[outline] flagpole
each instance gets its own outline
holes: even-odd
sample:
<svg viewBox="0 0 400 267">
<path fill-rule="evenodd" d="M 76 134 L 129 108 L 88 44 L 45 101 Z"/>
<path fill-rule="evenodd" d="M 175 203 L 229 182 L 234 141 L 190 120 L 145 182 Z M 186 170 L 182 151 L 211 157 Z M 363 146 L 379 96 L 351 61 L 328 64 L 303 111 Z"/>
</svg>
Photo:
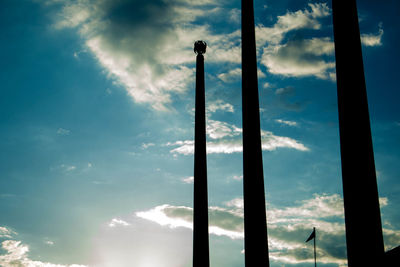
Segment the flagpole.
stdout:
<svg viewBox="0 0 400 267">
<path fill-rule="evenodd" d="M 314 226 L 314 257 L 315 267 L 317 267 L 316 258 L 316 231 Z"/>
</svg>

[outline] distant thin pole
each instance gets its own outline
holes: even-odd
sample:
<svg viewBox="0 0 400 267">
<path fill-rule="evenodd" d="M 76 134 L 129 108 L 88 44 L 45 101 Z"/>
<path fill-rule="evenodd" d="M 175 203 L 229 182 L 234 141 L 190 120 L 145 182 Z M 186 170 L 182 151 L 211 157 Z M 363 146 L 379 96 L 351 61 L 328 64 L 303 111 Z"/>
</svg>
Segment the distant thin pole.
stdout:
<svg viewBox="0 0 400 267">
<path fill-rule="evenodd" d="M 316 230 L 314 226 L 314 257 L 315 267 L 317 267 L 316 254 Z"/>
<path fill-rule="evenodd" d="M 315 267 L 317 266 L 316 261 L 316 229 L 317 228 L 313 227 L 313 231 L 312 232 L 305 242 L 307 243 L 308 242 L 312 239 L 313 239 L 314 249 L 314 259 Z"/>
</svg>

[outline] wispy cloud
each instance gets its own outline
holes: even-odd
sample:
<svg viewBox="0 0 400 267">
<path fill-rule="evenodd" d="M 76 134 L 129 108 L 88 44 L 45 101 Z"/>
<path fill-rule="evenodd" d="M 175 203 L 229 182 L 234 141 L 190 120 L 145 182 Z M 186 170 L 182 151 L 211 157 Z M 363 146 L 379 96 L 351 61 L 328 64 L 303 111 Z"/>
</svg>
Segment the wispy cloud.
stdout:
<svg viewBox="0 0 400 267">
<path fill-rule="evenodd" d="M 330 15 L 330 10 L 326 3 L 308 3 L 308 9 L 300 10 L 293 12 L 289 11 L 285 14 L 277 17 L 277 22 L 271 27 L 266 27 L 262 25 L 257 25 L 256 29 L 257 45 L 259 47 L 261 47 L 268 43 L 270 45 L 276 45 L 280 43 L 284 38 L 287 33 L 294 30 L 303 29 L 312 29 L 317 30 L 321 28 L 322 26 L 319 19 Z"/>
<path fill-rule="evenodd" d="M 223 81 L 227 83 L 230 83 L 239 81 L 241 77 L 242 73 L 242 72 L 240 68 L 236 68 L 234 69 L 227 71 L 229 72 L 219 74 L 217 77 Z"/>
<path fill-rule="evenodd" d="M 242 141 L 240 137 L 242 129 L 231 124 L 225 122 L 208 119 L 207 124 L 207 134 L 212 141 L 207 141 L 207 153 L 210 154 L 220 154 L 218 153 L 229 154 L 238 152 L 242 152 Z M 297 140 L 289 137 L 278 136 L 269 131 L 262 130 L 261 133 L 262 149 L 266 151 L 272 151 L 278 148 L 289 148 L 301 151 L 309 151 L 309 148 Z M 194 153 L 194 140 L 185 140 L 183 141 L 170 142 L 164 145 L 175 147 L 169 152 L 176 154 L 190 155 Z"/>
<path fill-rule="evenodd" d="M 70 130 L 62 128 L 60 128 L 57 130 L 57 134 L 61 135 L 65 135 L 63 136 L 68 135 L 70 134 Z"/>
<path fill-rule="evenodd" d="M 135 215 L 141 218 L 149 220 L 157 223 L 163 226 L 168 226 L 172 228 L 183 227 L 192 229 L 192 208 L 181 206 L 180 207 L 167 205 L 161 205 L 147 211 L 137 212 L 136 211 Z"/>
<path fill-rule="evenodd" d="M 272 151 L 278 148 L 289 148 L 301 151 L 309 151 L 308 147 L 296 140 L 288 137 L 278 136 L 275 135 L 271 132 L 264 132 L 262 139 L 262 150 L 268 151 Z M 223 140 L 213 141 L 207 142 L 207 154 L 229 154 L 233 153 L 242 152 L 242 141 L 239 139 L 235 139 L 233 140 Z M 169 151 L 172 153 L 174 153 L 186 155 L 190 155 L 194 153 L 194 142 L 190 140 L 183 141 L 178 141 L 174 143 L 168 144 L 171 146 L 178 146 Z"/>
<path fill-rule="evenodd" d="M 76 166 L 71 165 L 61 164 L 59 167 L 60 169 L 64 171 L 69 172 L 76 170 Z"/>
<path fill-rule="evenodd" d="M 188 207 L 180 206 L 161 205 L 150 210 L 136 213 L 136 216 L 155 222 L 163 226 L 167 226 L 171 228 L 183 227 L 191 229 L 193 228 L 192 217 L 193 209 Z M 227 236 L 233 239 L 243 238 L 242 223 L 240 225 L 241 217 L 236 215 L 234 212 L 226 210 L 222 208 L 214 207 L 210 207 L 209 210 L 210 223 L 209 230 L 210 233 L 218 236 Z M 226 222 L 221 224 L 222 221 Z"/>
<path fill-rule="evenodd" d="M 194 178 L 193 176 L 189 176 L 189 177 L 182 178 L 181 181 L 184 183 L 189 184 L 193 184 L 194 182 Z"/>
<path fill-rule="evenodd" d="M 150 147 L 155 146 L 155 144 L 153 143 L 143 143 L 141 147 L 142 149 L 146 149 Z"/>
<path fill-rule="evenodd" d="M 17 266 L 26 267 L 30 266 L 41 267 L 87 267 L 84 265 L 76 265 L 78 264 L 67 265 L 55 264 L 47 262 L 37 261 L 30 259 L 28 255 L 29 247 L 25 245 L 20 241 L 12 240 L 8 240 L 1 242 L 3 251 L 4 249 L 5 254 L 0 255 L 0 265 L 4 267 L 12 267 Z"/>
<path fill-rule="evenodd" d="M 20 241 L 14 239 L 18 234 L 10 228 L 4 226 L 0 226 L 0 238 L 9 240 L 5 240 L 1 243 L 2 253 L 0 256 L 0 266 L 7 267 L 16 267 L 14 266 L 27 267 L 33 266 L 38 267 L 87 267 L 83 265 L 77 265 L 75 264 L 69 265 L 54 264 L 46 262 L 31 260 L 28 255 L 29 251 L 29 247 Z M 54 245 L 54 242 L 49 240 L 45 240 L 46 244 L 51 246 Z"/>
<path fill-rule="evenodd" d="M 241 134 L 242 133 L 242 129 L 230 124 L 225 122 L 208 119 L 207 121 L 206 130 L 207 135 L 212 139 L 220 139 L 226 137 L 233 137 Z"/>
<path fill-rule="evenodd" d="M 51 240 L 45 240 L 44 243 L 49 246 L 54 246 L 55 244 L 55 242 Z"/>
<path fill-rule="evenodd" d="M 243 179 L 243 175 L 234 175 L 232 178 L 233 180 L 240 181 Z"/>
<path fill-rule="evenodd" d="M 327 264 L 335 263 L 341 266 L 346 266 L 347 262 L 345 252 L 345 234 L 343 200 L 338 194 L 315 194 L 312 198 L 299 201 L 290 206 L 281 208 L 272 206 L 267 211 L 270 258 L 277 262 L 293 264 L 312 262 L 313 258 L 312 249 L 305 241 L 314 226 L 318 229 L 318 248 L 319 262 Z M 209 208 L 209 228 L 210 234 L 226 236 L 232 239 L 243 239 L 243 199 L 235 198 L 221 207 L 214 206 Z M 137 212 L 137 216 L 171 228 L 182 227 L 192 229 L 192 208 L 181 206 L 161 205 L 147 211 Z M 400 231 L 392 229 L 383 229 L 387 248 L 398 245 L 400 241 Z"/>
<path fill-rule="evenodd" d="M 206 103 L 206 108 L 208 113 L 214 113 L 218 111 L 228 112 L 232 113 L 234 112 L 234 108 L 232 104 L 224 102 L 223 100 L 218 100 L 214 101 L 211 101 Z"/>
<path fill-rule="evenodd" d="M 2 226 L 0 226 L 0 238 L 11 238 L 15 235 L 17 234 L 17 233 L 10 229 L 6 227 Z"/>
<path fill-rule="evenodd" d="M 110 227 L 124 226 L 128 226 L 131 224 L 121 219 L 115 218 L 114 217 L 108 225 Z"/>
<path fill-rule="evenodd" d="M 379 25 L 379 30 L 377 34 L 372 33 L 366 34 L 361 34 L 361 41 L 364 46 L 372 47 L 375 46 L 381 46 L 382 44 L 382 37 L 384 33 L 383 29 L 382 28 L 382 24 Z"/>
<path fill-rule="evenodd" d="M 294 121 L 283 120 L 281 119 L 276 119 L 275 121 L 278 123 L 289 126 L 298 126 L 298 123 Z"/>
</svg>

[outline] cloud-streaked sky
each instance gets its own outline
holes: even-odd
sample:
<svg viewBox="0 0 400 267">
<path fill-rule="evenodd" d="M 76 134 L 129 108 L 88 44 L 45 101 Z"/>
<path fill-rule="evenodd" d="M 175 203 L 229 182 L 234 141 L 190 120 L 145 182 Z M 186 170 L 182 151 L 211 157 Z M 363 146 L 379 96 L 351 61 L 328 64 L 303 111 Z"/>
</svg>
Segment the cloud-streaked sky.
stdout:
<svg viewBox="0 0 400 267">
<path fill-rule="evenodd" d="M 210 236 L 211 265 L 219 267 L 244 267 L 243 237 L 240 1 L 190 0 L 99 0 L 26 0 L 20 1 L 4 0 L 0 9 L 2 31 L 0 46 L 0 112 L 0 262 L 1 266 L 187 267 L 191 265 L 192 249 L 193 159 L 195 64 L 194 41 L 205 40 L 208 45 L 205 57 Z M 271 266 L 313 267 L 312 244 L 304 242 L 315 226 L 317 230 L 318 260 L 326 266 L 347 266 L 342 192 L 331 1 L 287 0 L 283 1 L 255 0 L 255 13 L 262 142 Z M 400 174 L 400 111 L 398 107 L 399 40 L 398 1 L 391 0 L 384 3 L 373 1 L 358 1 L 360 26 L 377 172 L 385 246 L 387 250 L 400 245 L 400 186 L 398 178 Z"/>
</svg>

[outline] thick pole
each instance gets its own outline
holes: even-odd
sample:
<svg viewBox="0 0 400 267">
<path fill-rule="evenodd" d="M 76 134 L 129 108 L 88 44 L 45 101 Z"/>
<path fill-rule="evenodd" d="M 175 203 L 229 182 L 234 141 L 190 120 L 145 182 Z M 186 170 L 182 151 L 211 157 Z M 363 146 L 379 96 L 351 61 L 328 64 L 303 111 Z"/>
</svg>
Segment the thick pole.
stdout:
<svg viewBox="0 0 400 267">
<path fill-rule="evenodd" d="M 343 189 L 346 230 L 347 254 L 349 267 L 379 266 L 383 259 L 384 251 L 378 193 L 371 133 L 366 89 L 359 29 L 356 0 L 332 0 L 337 82 L 339 120 Z"/>
<path fill-rule="evenodd" d="M 195 135 L 194 158 L 194 193 L 193 244 L 193 267 L 209 267 L 209 244 L 208 221 L 208 207 L 207 184 L 207 173 L 206 150 L 206 134 L 205 111 L 205 97 L 204 74 L 204 57 L 202 54 L 198 54 L 196 58 L 196 92 L 195 115 Z"/>
<path fill-rule="evenodd" d="M 245 255 L 245 267 L 264 267 L 269 266 L 268 247 L 266 220 L 266 214 L 264 184 L 261 141 L 258 90 L 256 52 L 253 0 L 242 0 L 242 89 L 243 153 L 244 213 Z"/>
</svg>

